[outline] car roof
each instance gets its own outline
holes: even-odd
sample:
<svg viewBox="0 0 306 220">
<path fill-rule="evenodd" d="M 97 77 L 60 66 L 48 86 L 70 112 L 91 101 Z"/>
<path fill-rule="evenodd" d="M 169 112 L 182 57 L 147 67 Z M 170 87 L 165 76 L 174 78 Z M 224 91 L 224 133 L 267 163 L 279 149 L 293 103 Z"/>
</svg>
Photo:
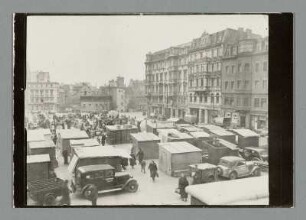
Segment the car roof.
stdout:
<svg viewBox="0 0 306 220">
<path fill-rule="evenodd" d="M 221 160 L 225 160 L 231 162 L 239 161 L 243 161 L 246 160 L 242 158 L 237 156 L 227 156 L 223 157 L 219 160 L 223 159 Z"/>
<path fill-rule="evenodd" d="M 102 170 L 110 170 L 110 169 L 114 170 L 114 167 L 110 166 L 112 165 L 106 164 L 101 164 L 97 165 L 92 165 L 82 166 L 77 169 L 82 173 L 85 173 L 90 172 Z"/>
</svg>

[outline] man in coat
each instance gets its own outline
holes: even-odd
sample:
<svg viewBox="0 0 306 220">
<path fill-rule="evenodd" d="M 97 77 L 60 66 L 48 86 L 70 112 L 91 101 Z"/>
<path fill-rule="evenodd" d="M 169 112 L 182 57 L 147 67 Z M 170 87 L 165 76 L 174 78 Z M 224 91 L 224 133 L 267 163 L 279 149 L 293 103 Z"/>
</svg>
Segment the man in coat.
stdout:
<svg viewBox="0 0 306 220">
<path fill-rule="evenodd" d="M 155 177 L 158 177 L 158 174 L 157 169 L 158 171 L 156 163 L 152 160 L 153 161 L 149 164 L 148 168 L 150 171 L 150 175 L 153 181 L 155 181 Z"/>
<path fill-rule="evenodd" d="M 180 178 L 179 179 L 178 187 L 180 191 L 181 198 L 183 201 L 187 201 L 188 194 L 186 193 L 185 189 L 189 184 L 189 183 L 185 175 L 185 174 L 182 173 Z"/>
<path fill-rule="evenodd" d="M 105 133 L 103 133 L 101 138 L 102 146 L 104 146 L 106 141 L 106 137 Z"/>
<path fill-rule="evenodd" d="M 139 164 L 141 164 L 144 158 L 144 153 L 140 147 L 138 154 L 137 152 L 137 154 L 139 162 Z"/>
<path fill-rule="evenodd" d="M 65 180 L 64 184 L 65 184 L 62 190 L 62 195 L 61 204 L 65 206 L 69 206 L 71 205 L 71 201 L 70 196 L 71 191 L 68 185 L 69 181 L 68 183 L 68 180 Z"/>
</svg>

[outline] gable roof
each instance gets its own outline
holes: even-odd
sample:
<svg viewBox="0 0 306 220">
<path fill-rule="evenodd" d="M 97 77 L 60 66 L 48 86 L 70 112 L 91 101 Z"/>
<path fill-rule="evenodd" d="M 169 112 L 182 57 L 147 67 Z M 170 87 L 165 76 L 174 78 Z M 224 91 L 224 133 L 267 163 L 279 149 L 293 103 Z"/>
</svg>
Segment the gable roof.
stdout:
<svg viewBox="0 0 306 220">
<path fill-rule="evenodd" d="M 198 148 L 187 142 L 167 142 L 165 143 L 158 143 L 158 145 L 162 148 L 163 148 L 169 152 L 173 154 L 187 153 L 192 152 L 202 152 L 202 150 Z"/>
</svg>

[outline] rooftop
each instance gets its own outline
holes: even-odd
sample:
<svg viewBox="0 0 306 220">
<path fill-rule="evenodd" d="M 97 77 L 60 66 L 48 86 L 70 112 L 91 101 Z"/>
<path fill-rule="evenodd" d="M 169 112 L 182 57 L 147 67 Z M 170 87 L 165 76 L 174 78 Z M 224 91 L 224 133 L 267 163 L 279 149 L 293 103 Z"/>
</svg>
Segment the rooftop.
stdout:
<svg viewBox="0 0 306 220">
<path fill-rule="evenodd" d="M 29 147 L 30 149 L 45 148 L 55 148 L 55 145 L 53 141 L 49 140 L 44 140 L 46 141 L 34 142 L 29 142 Z"/>
<path fill-rule="evenodd" d="M 225 181 L 194 185 L 189 186 L 186 188 L 186 192 L 197 199 L 208 205 L 244 205 L 253 204 L 253 201 L 260 201 L 261 205 L 269 205 L 269 183 L 268 176 L 262 176 L 260 177 L 245 178 L 229 181 Z"/>
<path fill-rule="evenodd" d="M 159 143 L 159 145 L 160 147 L 165 149 L 169 152 L 175 154 L 183 153 L 196 152 L 201 152 L 202 150 L 198 148 L 187 142 L 168 142 L 166 143 Z"/>
<path fill-rule="evenodd" d="M 255 132 L 249 129 L 233 129 L 232 131 L 236 133 L 241 136 L 246 137 L 258 137 L 259 135 Z"/>
<path fill-rule="evenodd" d="M 76 138 L 81 139 L 85 139 L 89 138 L 86 132 L 84 131 L 83 131 L 76 129 L 61 129 L 63 130 L 58 130 L 58 134 L 60 135 L 60 138 L 65 139 L 71 139 Z"/>
<path fill-rule="evenodd" d="M 98 146 L 96 147 L 80 148 L 76 148 L 75 150 L 75 154 L 80 158 L 90 158 L 109 157 L 119 157 L 130 158 L 130 155 L 126 152 L 123 150 L 115 148 L 112 146 Z"/>
<path fill-rule="evenodd" d="M 139 142 L 144 141 L 160 141 L 160 138 L 154 134 L 149 132 L 143 132 L 139 133 L 134 133 L 130 135 Z"/>
<path fill-rule="evenodd" d="M 40 154 L 38 155 L 28 155 L 27 158 L 27 164 L 34 163 L 49 162 L 50 162 L 50 158 L 49 154 Z"/>
<path fill-rule="evenodd" d="M 85 147 L 98 146 L 99 146 L 99 144 L 97 140 L 95 139 L 82 139 L 78 140 L 70 140 L 70 145 L 73 146 L 80 146 L 80 145 Z"/>
</svg>

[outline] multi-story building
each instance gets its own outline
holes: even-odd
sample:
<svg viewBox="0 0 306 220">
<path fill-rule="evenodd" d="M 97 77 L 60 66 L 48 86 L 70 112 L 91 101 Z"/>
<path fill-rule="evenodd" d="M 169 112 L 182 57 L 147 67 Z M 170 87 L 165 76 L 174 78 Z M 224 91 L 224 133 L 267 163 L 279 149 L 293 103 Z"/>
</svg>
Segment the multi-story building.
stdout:
<svg viewBox="0 0 306 220">
<path fill-rule="evenodd" d="M 111 96 L 82 96 L 80 97 L 81 105 L 81 111 L 86 112 L 94 112 L 109 111 L 111 107 L 111 104 L 112 100 Z"/>
<path fill-rule="evenodd" d="M 188 52 L 189 52 L 189 71 L 188 90 L 189 94 L 188 105 L 190 109 L 190 113 L 197 116 L 198 122 L 203 123 L 213 123 L 215 117 L 220 116 L 222 99 L 221 86 L 221 74 L 223 63 L 222 59 L 223 59 L 225 48 L 238 42 L 239 40 L 247 38 L 248 36 L 259 37 L 251 33 L 249 29 L 245 31 L 242 29 L 234 30 L 229 28 L 222 31 L 211 34 L 204 32 L 201 37 L 193 40 Z"/>
<path fill-rule="evenodd" d="M 153 53 L 148 53 L 146 56 L 146 94 L 148 102 L 148 114 L 152 113 L 166 116 L 167 118 L 172 117 L 181 117 L 183 118 L 186 112 L 187 90 L 188 66 L 188 49 L 191 44 L 187 43 Z"/>
<path fill-rule="evenodd" d="M 152 53 L 146 54 L 146 94 L 148 102 L 148 113 L 160 114 L 168 117 L 178 117 L 182 118 L 188 113 L 196 116 L 198 122 L 203 123 L 212 123 L 215 117 L 220 116 L 222 99 L 221 86 L 221 75 L 224 52 L 228 45 L 233 45 L 243 39 L 250 37 L 258 37 L 258 35 L 252 34 L 250 30 L 243 31 L 240 27 L 238 30 L 228 29 L 211 34 L 204 32 L 201 37 L 195 39 L 188 43 Z"/>
<path fill-rule="evenodd" d="M 251 33 L 248 29 L 246 38 L 242 39 L 231 45 L 227 45 L 223 59 L 222 72 L 222 95 L 223 99 L 222 108 L 224 117 L 231 118 L 231 123 L 234 125 L 256 129 L 267 128 L 268 124 L 268 39 L 260 37 Z"/>
<path fill-rule="evenodd" d="M 55 82 L 50 82 L 50 77 L 48 72 L 38 72 L 36 75 L 35 73 L 36 79 L 31 79 L 31 81 L 27 82 L 26 95 L 26 113 L 33 112 L 39 112 L 37 111 L 44 112 L 57 111 L 58 107 L 58 95 L 59 83 Z"/>
</svg>

